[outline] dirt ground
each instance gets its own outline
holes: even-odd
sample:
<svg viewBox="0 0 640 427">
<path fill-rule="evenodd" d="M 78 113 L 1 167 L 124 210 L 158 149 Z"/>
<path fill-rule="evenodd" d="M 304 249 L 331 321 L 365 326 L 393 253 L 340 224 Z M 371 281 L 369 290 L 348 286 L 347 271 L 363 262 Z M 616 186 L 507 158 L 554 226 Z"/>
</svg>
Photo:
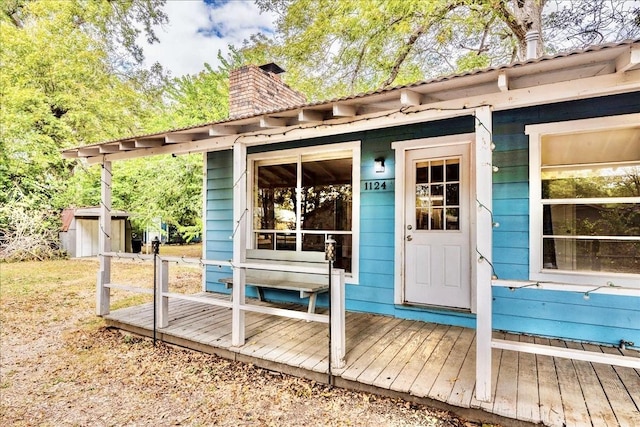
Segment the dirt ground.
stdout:
<svg viewBox="0 0 640 427">
<path fill-rule="evenodd" d="M 0 426 L 118 426 L 122 425 L 151 426 L 187 425 L 198 426 L 475 426 L 449 413 L 431 409 L 401 400 L 335 388 L 212 356 L 152 342 L 105 328 L 103 320 L 94 315 L 96 260 L 68 260 L 0 265 Z M 149 267 L 139 262 L 122 261 L 114 266 L 114 274 L 120 283 L 125 280 L 138 286 L 149 285 Z M 200 273 L 192 268 L 171 267 L 173 292 L 198 291 L 200 287 Z M 120 307 L 143 302 L 148 297 L 115 291 L 112 298 L 112 307 Z"/>
</svg>

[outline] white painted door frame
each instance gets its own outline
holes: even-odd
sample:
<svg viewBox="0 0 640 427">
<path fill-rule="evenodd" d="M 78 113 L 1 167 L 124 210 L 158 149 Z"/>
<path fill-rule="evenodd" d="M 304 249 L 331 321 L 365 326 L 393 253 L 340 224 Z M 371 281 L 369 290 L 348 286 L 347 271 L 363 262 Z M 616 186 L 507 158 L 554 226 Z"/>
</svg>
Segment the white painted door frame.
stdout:
<svg viewBox="0 0 640 427">
<path fill-rule="evenodd" d="M 449 136 L 394 142 L 391 147 L 395 150 L 395 174 L 396 178 L 395 187 L 395 216 L 397 220 L 395 226 L 395 267 L 394 290 L 394 304 L 402 304 L 406 301 L 405 294 L 405 251 L 404 238 L 406 233 L 404 224 L 406 215 L 405 197 L 406 187 L 405 183 L 407 151 L 426 148 L 433 148 L 467 144 L 472 147 L 475 140 L 475 134 L 469 133 Z M 476 298 L 475 263 L 471 262 L 471 311 L 476 312 Z M 470 198 L 473 202 L 475 193 L 474 150 L 470 149 Z M 470 248 L 475 248 L 475 229 L 476 217 L 472 202 L 469 221 L 469 231 L 471 236 Z"/>
<path fill-rule="evenodd" d="M 404 302 L 410 304 L 422 304 L 461 309 L 470 309 L 471 296 L 470 245 L 471 236 L 470 223 L 471 214 L 470 155 L 470 140 L 463 143 L 454 143 L 443 146 L 406 150 L 405 171 L 405 199 L 403 204 L 405 208 L 404 229 Z M 417 169 L 418 165 L 424 166 L 434 161 L 442 163 L 442 180 L 435 183 L 434 169 L 424 177 L 429 186 L 428 194 L 432 196 L 432 191 L 442 187 L 442 224 L 433 231 L 429 225 L 417 221 L 417 189 L 418 182 Z M 458 186 L 458 200 L 454 203 L 458 210 L 458 225 L 454 231 L 445 226 L 448 221 L 448 200 L 445 204 L 445 197 L 452 186 Z M 449 175 L 449 168 L 444 166 L 445 160 L 449 165 L 453 160 L 459 167 L 458 176 L 452 179 Z M 431 207 L 426 218 L 432 218 Z M 420 191 L 425 191 L 423 183 Z M 439 207 L 433 206 L 435 213 Z"/>
</svg>

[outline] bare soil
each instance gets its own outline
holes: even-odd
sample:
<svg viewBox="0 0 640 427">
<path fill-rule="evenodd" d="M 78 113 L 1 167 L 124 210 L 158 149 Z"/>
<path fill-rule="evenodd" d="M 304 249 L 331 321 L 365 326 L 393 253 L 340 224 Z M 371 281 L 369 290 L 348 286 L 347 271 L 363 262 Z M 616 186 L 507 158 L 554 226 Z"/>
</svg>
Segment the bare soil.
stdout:
<svg viewBox="0 0 640 427">
<path fill-rule="evenodd" d="M 240 363 L 159 343 L 154 347 L 151 341 L 106 328 L 103 321 L 94 315 L 96 260 L 68 260 L 0 264 L 0 426 L 118 426 L 122 425 L 151 426 L 179 425 L 266 426 L 475 426 L 449 413 L 400 400 L 336 388 Z M 114 266 L 114 275 L 137 285 L 149 284 L 149 266 L 122 261 Z M 200 290 L 200 275 L 197 269 L 172 267 L 172 282 L 182 292 Z M 124 306 L 141 303 L 147 297 L 114 291 L 111 306 Z"/>
</svg>

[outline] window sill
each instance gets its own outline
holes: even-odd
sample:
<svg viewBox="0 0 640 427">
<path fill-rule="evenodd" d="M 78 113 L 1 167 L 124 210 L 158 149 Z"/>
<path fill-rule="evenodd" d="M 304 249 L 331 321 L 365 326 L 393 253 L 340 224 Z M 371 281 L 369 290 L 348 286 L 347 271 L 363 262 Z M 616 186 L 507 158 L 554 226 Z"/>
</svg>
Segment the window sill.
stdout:
<svg viewBox="0 0 640 427">
<path fill-rule="evenodd" d="M 618 287 L 635 288 L 640 290 L 640 274 L 609 273 L 597 272 L 578 272 L 558 270 L 553 271 L 543 270 L 544 271 L 532 272 L 529 273 L 530 280 L 538 282 L 549 282 L 573 285 L 596 286 L 609 286 L 613 288 Z"/>
</svg>

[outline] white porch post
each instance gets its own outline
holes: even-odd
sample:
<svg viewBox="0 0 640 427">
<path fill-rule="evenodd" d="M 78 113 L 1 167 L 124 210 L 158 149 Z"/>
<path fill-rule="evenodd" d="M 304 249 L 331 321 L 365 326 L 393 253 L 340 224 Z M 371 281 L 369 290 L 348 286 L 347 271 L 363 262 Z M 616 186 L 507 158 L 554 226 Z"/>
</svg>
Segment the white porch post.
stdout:
<svg viewBox="0 0 640 427">
<path fill-rule="evenodd" d="M 331 317 L 332 321 L 331 328 L 332 360 L 331 362 L 332 368 L 339 369 L 345 367 L 346 342 L 345 307 L 345 277 L 344 270 L 340 269 L 333 269 L 332 274 L 331 305 Z"/>
<path fill-rule="evenodd" d="M 112 178 L 111 165 L 111 161 L 104 161 L 102 165 L 101 178 L 101 198 L 99 228 L 99 245 L 100 267 L 97 278 L 96 301 L 96 313 L 99 317 L 110 313 L 110 288 L 103 286 L 111 281 L 111 257 L 105 256 L 104 254 L 111 251 L 111 198 L 112 194 L 111 187 Z"/>
<path fill-rule="evenodd" d="M 475 188 L 477 213 L 476 230 L 476 269 L 477 315 L 476 332 L 477 336 L 476 361 L 476 399 L 483 401 L 490 401 L 492 397 L 491 377 L 492 357 L 491 351 L 492 329 L 492 281 L 493 269 L 490 263 L 492 259 L 492 176 L 493 172 L 492 159 L 492 115 L 490 107 L 486 106 L 476 109 L 475 115 Z"/>
<path fill-rule="evenodd" d="M 245 277 L 246 269 L 236 267 L 246 261 L 246 244 L 247 240 L 246 231 L 246 224 L 247 214 L 246 210 L 247 190 L 247 152 L 246 145 L 239 142 L 235 142 L 233 150 L 233 180 L 234 184 L 233 193 L 233 214 L 234 222 L 233 245 L 233 285 L 232 294 L 233 298 L 232 313 L 232 346 L 242 346 L 245 342 L 245 312 L 239 308 L 245 304 Z"/>
<path fill-rule="evenodd" d="M 166 328 L 168 325 L 168 312 L 169 298 L 162 295 L 167 292 L 168 292 L 169 262 L 165 260 L 161 260 L 156 267 L 158 268 L 157 275 L 157 297 L 156 301 L 157 319 L 156 328 Z"/>
</svg>

